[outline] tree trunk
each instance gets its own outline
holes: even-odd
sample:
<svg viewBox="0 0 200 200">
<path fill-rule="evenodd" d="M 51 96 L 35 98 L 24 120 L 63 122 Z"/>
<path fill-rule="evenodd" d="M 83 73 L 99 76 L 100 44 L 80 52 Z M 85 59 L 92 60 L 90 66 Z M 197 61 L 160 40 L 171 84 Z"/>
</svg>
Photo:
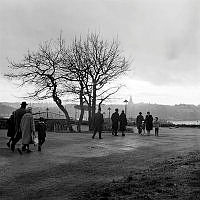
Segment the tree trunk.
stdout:
<svg viewBox="0 0 200 200">
<path fill-rule="evenodd" d="M 56 94 L 53 94 L 53 99 L 54 101 L 60 109 L 64 114 L 66 118 L 67 128 L 68 126 L 69 130 L 73 132 L 74 131 L 70 122 L 70 118 L 68 113 L 64 106 L 63 107 L 62 102 L 59 97 L 58 98 Z"/>
<path fill-rule="evenodd" d="M 77 131 L 80 132 L 81 132 L 81 126 L 83 119 L 84 114 L 83 99 L 83 86 L 81 86 L 80 97 L 80 105 L 81 111 L 78 123 L 77 127 Z"/>
<path fill-rule="evenodd" d="M 93 86 L 93 91 L 92 106 L 92 114 L 91 118 L 92 122 L 92 131 L 94 128 L 94 119 L 96 108 L 96 84 L 94 81 Z"/>
</svg>

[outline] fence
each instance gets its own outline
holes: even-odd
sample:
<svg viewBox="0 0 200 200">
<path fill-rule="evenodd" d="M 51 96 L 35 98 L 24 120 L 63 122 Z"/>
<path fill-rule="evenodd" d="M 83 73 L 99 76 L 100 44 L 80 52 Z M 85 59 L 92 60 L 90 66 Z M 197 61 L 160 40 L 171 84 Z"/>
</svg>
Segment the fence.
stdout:
<svg viewBox="0 0 200 200">
<path fill-rule="evenodd" d="M 68 131 L 67 122 L 66 124 L 66 119 L 46 119 L 45 121 L 47 125 L 47 131 L 55 132 L 59 132 L 63 131 L 67 132 Z M 4 118 L 0 118 L 0 129 L 5 129 L 9 128 L 7 126 L 7 120 L 9 119 Z M 37 127 L 39 120 L 40 119 L 36 118 L 34 120 L 36 129 L 37 131 Z M 71 124 L 75 124 L 75 123 L 72 119 L 70 122 Z"/>
</svg>

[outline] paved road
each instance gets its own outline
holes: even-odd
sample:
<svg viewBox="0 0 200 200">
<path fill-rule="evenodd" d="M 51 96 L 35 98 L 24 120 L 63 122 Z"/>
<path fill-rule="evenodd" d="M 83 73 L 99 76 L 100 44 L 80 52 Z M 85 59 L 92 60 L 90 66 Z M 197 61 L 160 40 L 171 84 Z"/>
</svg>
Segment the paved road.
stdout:
<svg viewBox="0 0 200 200">
<path fill-rule="evenodd" d="M 182 128 L 175 129 L 161 128 L 160 137 L 150 136 L 140 136 L 135 133 L 129 133 L 124 137 L 121 136 L 115 137 L 108 133 L 104 133 L 102 140 L 96 139 L 92 140 L 90 133 L 49 133 L 42 152 L 38 152 L 34 146 L 31 147 L 33 151 L 32 153 L 20 155 L 17 151 L 13 153 L 7 148 L 5 144 L 7 140 L 5 130 L 0 130 L 0 199 L 69 199 L 73 197 L 74 192 L 83 190 L 92 184 L 108 182 L 122 177 L 126 175 L 131 171 L 138 168 L 145 168 L 153 161 L 166 158 L 173 155 L 200 149 L 200 129 Z"/>
</svg>

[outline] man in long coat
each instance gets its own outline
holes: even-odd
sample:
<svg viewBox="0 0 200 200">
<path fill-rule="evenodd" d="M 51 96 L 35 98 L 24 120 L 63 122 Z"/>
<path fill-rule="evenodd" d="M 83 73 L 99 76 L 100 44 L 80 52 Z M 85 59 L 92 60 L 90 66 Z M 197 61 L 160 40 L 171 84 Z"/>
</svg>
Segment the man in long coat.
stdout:
<svg viewBox="0 0 200 200">
<path fill-rule="evenodd" d="M 122 132 L 122 136 L 125 136 L 124 132 L 125 132 L 127 124 L 127 120 L 126 115 L 124 112 L 124 111 L 123 109 L 119 117 L 120 127 L 120 131 Z"/>
<path fill-rule="evenodd" d="M 95 136 L 98 131 L 99 133 L 99 139 L 102 139 L 101 133 L 102 134 L 104 120 L 103 115 L 101 112 L 101 108 L 99 108 L 97 113 L 95 114 L 94 119 L 94 132 L 92 138 L 94 139 Z"/>
<path fill-rule="evenodd" d="M 24 114 L 21 120 L 20 127 L 21 127 L 22 135 L 22 151 L 25 151 L 30 152 L 29 147 L 29 143 L 30 145 L 33 141 L 33 137 L 35 134 L 35 126 L 33 117 L 32 112 L 32 108 L 30 107 L 28 108 L 27 109 L 27 113 Z"/>
<path fill-rule="evenodd" d="M 114 113 L 113 113 L 111 117 L 112 123 L 112 135 L 119 136 L 117 134 L 118 130 L 119 118 L 118 108 L 116 108 Z"/>
<path fill-rule="evenodd" d="M 139 114 L 136 119 L 136 124 L 138 131 L 139 135 L 140 134 L 142 133 L 142 123 L 144 120 L 144 116 L 143 118 L 142 112 L 139 112 Z"/>
<path fill-rule="evenodd" d="M 15 131 L 15 135 L 13 141 L 12 139 L 11 150 L 13 151 L 15 150 L 15 146 L 18 141 L 22 138 L 22 134 L 20 126 L 21 121 L 22 117 L 26 112 L 26 106 L 29 105 L 25 102 L 22 102 L 21 105 L 21 107 L 14 112 L 14 117 Z"/>
</svg>

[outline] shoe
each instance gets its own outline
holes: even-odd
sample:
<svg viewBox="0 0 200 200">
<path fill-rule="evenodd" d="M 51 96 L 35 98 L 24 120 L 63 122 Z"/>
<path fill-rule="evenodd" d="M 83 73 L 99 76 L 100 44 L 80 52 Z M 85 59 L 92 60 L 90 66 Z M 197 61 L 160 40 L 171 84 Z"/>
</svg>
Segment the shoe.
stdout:
<svg viewBox="0 0 200 200">
<path fill-rule="evenodd" d="M 21 156 L 22 154 L 22 153 L 21 149 L 17 148 L 18 151 Z"/>
<path fill-rule="evenodd" d="M 116 133 L 114 136 L 118 136 Z"/>
<path fill-rule="evenodd" d="M 31 153 L 32 151 L 28 149 L 27 150 L 26 152 L 28 153 Z"/>
<path fill-rule="evenodd" d="M 125 134 L 122 134 L 122 136 L 125 136 Z"/>
<path fill-rule="evenodd" d="M 9 149 L 10 147 L 10 143 L 8 141 L 7 145 Z"/>
<path fill-rule="evenodd" d="M 102 137 L 98 139 L 104 139 Z"/>
<path fill-rule="evenodd" d="M 13 144 L 11 144 L 11 149 L 13 153 L 15 149 L 15 145 Z"/>
</svg>

